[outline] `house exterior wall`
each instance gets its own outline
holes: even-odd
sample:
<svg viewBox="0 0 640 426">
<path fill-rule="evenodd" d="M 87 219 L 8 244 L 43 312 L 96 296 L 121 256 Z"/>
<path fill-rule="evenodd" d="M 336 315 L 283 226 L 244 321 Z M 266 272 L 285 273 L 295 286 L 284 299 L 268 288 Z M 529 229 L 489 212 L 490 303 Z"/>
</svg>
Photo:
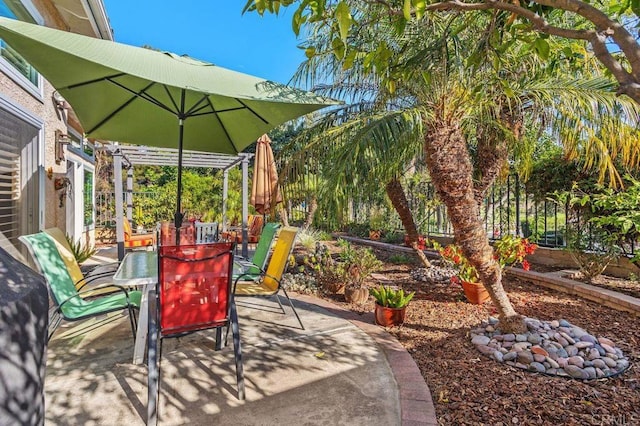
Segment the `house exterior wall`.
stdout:
<svg viewBox="0 0 640 426">
<path fill-rule="evenodd" d="M 40 89 L 26 89 L 23 83 L 19 84 L 14 77 L 0 69 L 0 98 L 16 109 L 36 118 L 41 124 L 38 153 L 30 153 L 30 155 L 37 155 L 40 166 L 35 177 L 40 183 L 38 222 L 41 228 L 57 227 L 68 233 L 67 203 L 75 202 L 70 197 L 62 197 L 63 191 L 54 189 L 55 177 L 65 177 L 67 173 L 67 160 L 62 160 L 57 165 L 55 156 L 56 132 L 68 134 L 71 127 L 81 136 L 83 132 L 78 123 L 71 117 L 67 120 L 55 104 L 53 97 L 55 88 L 40 76 Z M 71 28 L 59 12 L 55 5 L 62 6 L 61 10 L 80 10 L 86 6 L 84 0 L 23 0 L 23 4 L 28 2 L 31 9 L 37 9 L 39 23 L 49 27 L 86 33 L 87 24 L 81 29 Z M 110 29 L 106 16 L 103 12 L 97 17 L 88 17 L 95 23 L 96 18 L 99 22 L 94 26 L 102 31 L 106 28 L 109 36 L 103 38 L 111 38 Z M 95 241 L 93 228 L 82 231 L 82 235 L 76 235 L 76 239 L 92 245 Z M 90 0 L 93 10 L 105 11 L 101 0 Z M 99 38 L 101 34 L 85 34 Z M 89 166 L 93 166 L 91 160 Z"/>
</svg>

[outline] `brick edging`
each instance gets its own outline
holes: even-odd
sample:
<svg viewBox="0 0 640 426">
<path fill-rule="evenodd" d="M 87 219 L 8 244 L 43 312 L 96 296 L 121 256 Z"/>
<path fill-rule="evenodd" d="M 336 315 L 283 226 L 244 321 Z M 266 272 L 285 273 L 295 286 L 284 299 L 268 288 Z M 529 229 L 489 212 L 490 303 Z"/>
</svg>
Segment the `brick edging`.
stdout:
<svg viewBox="0 0 640 426">
<path fill-rule="evenodd" d="M 438 426 L 435 409 L 430 391 L 417 365 L 411 356 L 395 337 L 389 333 L 383 328 L 374 324 L 374 313 L 359 314 L 345 309 L 326 300 L 312 296 L 296 294 L 296 298 L 306 303 L 329 309 L 344 319 L 349 321 L 370 336 L 382 350 L 390 366 L 399 390 L 401 421 L 402 426 Z"/>
</svg>

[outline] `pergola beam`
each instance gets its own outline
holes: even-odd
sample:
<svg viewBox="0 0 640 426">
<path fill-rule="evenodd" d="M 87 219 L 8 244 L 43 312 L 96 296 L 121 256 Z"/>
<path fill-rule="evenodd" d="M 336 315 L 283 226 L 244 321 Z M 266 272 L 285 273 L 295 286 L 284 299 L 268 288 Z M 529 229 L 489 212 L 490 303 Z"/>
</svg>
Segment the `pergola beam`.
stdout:
<svg viewBox="0 0 640 426">
<path fill-rule="evenodd" d="M 116 234 L 120 261 L 124 255 L 123 204 L 122 166 L 122 162 L 127 162 L 130 166 L 141 165 L 170 166 L 178 166 L 178 149 L 115 144 L 105 146 L 114 156 L 114 169 L 116 186 L 115 190 L 116 200 Z M 243 233 L 242 252 L 246 257 L 247 251 L 247 238 L 248 230 L 247 226 L 248 206 L 248 176 L 247 169 L 248 161 L 254 155 L 249 153 L 241 153 L 237 155 L 191 151 L 183 151 L 183 168 L 196 167 L 218 169 L 223 170 L 224 174 L 222 215 L 223 219 L 223 230 L 226 226 L 226 219 L 228 171 L 232 168 L 242 164 L 242 190 L 243 202 L 242 215 Z"/>
</svg>

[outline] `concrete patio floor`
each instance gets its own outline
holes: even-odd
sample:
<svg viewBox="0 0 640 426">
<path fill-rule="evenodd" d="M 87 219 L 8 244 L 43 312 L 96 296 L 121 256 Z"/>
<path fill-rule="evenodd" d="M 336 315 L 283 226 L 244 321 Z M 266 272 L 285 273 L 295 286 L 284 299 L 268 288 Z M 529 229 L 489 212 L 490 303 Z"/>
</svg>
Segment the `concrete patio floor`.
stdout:
<svg viewBox="0 0 640 426">
<path fill-rule="evenodd" d="M 175 339 L 166 339 L 163 348 L 159 423 L 169 425 L 229 423 L 240 425 L 375 425 L 434 424 L 430 422 L 403 422 L 398 384 L 384 352 L 373 338 L 352 323 L 322 307 L 298 300 L 294 301 L 307 330 L 301 330 L 289 308 L 285 316 L 273 300 L 257 298 L 238 299 L 245 378 L 247 393 L 245 402 L 237 400 L 232 344 L 216 353 L 214 331 L 206 331 Z M 133 340 L 128 320 L 124 315 L 114 314 L 107 317 L 62 325 L 49 343 L 48 362 L 45 385 L 47 423 L 59 425 L 137 425 L 146 423 L 147 389 L 147 365 L 132 365 Z"/>
</svg>

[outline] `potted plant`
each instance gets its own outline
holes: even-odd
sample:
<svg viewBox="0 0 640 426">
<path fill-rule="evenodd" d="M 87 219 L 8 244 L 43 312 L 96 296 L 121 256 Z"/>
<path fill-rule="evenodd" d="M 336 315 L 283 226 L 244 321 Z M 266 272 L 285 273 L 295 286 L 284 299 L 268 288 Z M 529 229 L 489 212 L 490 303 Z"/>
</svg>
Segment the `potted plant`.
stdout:
<svg viewBox="0 0 640 426">
<path fill-rule="evenodd" d="M 375 318 L 376 324 L 387 327 L 389 326 L 400 325 L 404 322 L 407 304 L 413 299 L 415 292 L 405 293 L 403 289 L 395 289 L 381 285 L 377 288 L 370 289 L 370 294 L 376 299 L 375 308 Z"/>
<path fill-rule="evenodd" d="M 347 240 L 339 239 L 338 244 L 340 250 L 336 259 L 332 258 L 327 251 L 320 252 L 316 251 L 315 256 L 311 257 L 308 266 L 312 267 L 320 284 L 324 290 L 333 293 L 339 293 L 344 290 L 346 300 L 350 303 L 363 303 L 368 299 L 369 293 L 364 284 L 371 274 L 382 266 L 382 262 L 378 260 L 370 248 L 353 247 Z"/>
<path fill-rule="evenodd" d="M 325 292 L 337 294 L 343 291 L 345 284 L 343 278 L 343 264 L 336 261 L 331 255 L 327 246 L 323 243 L 317 242 L 315 247 L 315 251 L 311 254 L 303 257 L 303 264 L 305 269 L 310 269 L 315 276 L 318 283 Z"/>
<path fill-rule="evenodd" d="M 377 259 L 371 248 L 355 247 L 345 240 L 339 240 L 338 243 L 341 248 L 339 255 L 340 270 L 345 286 L 345 298 L 347 302 L 360 304 L 364 303 L 368 299 L 369 293 L 368 289 L 364 286 L 365 281 L 369 278 L 372 273 L 381 268 L 382 262 Z"/>
<path fill-rule="evenodd" d="M 379 240 L 382 234 L 382 230 L 385 224 L 385 217 L 381 210 L 377 209 L 377 210 L 371 212 L 369 219 L 369 238 L 372 240 Z"/>
<path fill-rule="evenodd" d="M 475 267 L 471 265 L 458 246 L 454 244 L 442 247 L 435 244 L 443 260 L 458 271 L 456 276 L 451 278 L 452 284 L 460 284 L 468 301 L 475 304 L 481 304 L 490 298 L 489 293 L 481 282 Z M 507 266 L 512 266 L 520 263 L 524 269 L 528 271 L 530 266 L 525 257 L 534 252 L 537 246 L 526 239 L 509 235 L 505 235 L 494 244 L 494 256 L 502 270 Z"/>
</svg>

